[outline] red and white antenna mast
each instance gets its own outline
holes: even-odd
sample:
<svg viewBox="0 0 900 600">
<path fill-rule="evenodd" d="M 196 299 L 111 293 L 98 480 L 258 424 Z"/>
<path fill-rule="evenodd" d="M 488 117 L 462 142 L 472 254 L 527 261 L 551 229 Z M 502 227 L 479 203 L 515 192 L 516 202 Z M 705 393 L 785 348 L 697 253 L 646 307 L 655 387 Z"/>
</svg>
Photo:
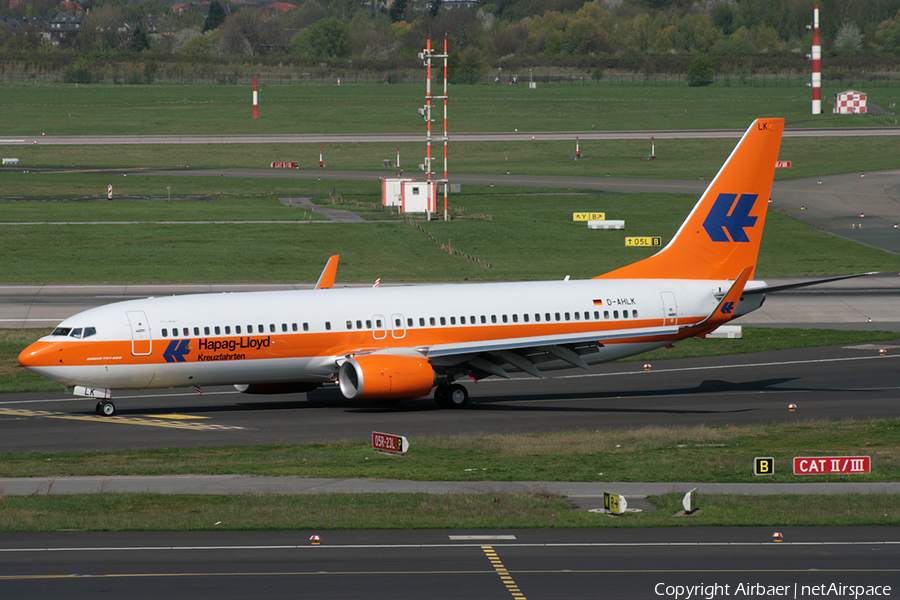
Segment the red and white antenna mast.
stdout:
<svg viewBox="0 0 900 600">
<path fill-rule="evenodd" d="M 812 93 L 812 101 L 811 114 L 816 115 L 821 114 L 821 49 L 819 35 L 819 11 L 818 4 L 815 4 L 814 11 L 813 31 L 814 33 L 811 56 L 812 62 L 812 77 L 811 81 Z"/>
<path fill-rule="evenodd" d="M 419 56 L 426 66 L 426 103 L 424 109 L 419 109 L 419 113 L 423 116 L 426 122 L 426 155 L 425 162 L 422 166 L 426 173 L 427 185 L 443 183 L 444 191 L 444 221 L 449 220 L 447 204 L 448 184 L 448 168 L 447 157 L 448 153 L 447 106 L 448 91 L 447 87 L 448 49 L 447 35 L 445 31 L 444 47 L 443 54 L 436 54 L 432 49 L 432 43 L 430 39 L 427 40 L 426 48 Z M 433 178 L 432 161 L 433 161 L 431 144 L 432 140 L 432 111 L 434 107 L 433 100 L 443 99 L 443 127 L 444 163 L 443 179 L 437 179 Z M 433 58 L 442 58 L 444 63 L 443 78 L 443 95 L 437 96 L 433 95 L 431 88 Z"/>
</svg>

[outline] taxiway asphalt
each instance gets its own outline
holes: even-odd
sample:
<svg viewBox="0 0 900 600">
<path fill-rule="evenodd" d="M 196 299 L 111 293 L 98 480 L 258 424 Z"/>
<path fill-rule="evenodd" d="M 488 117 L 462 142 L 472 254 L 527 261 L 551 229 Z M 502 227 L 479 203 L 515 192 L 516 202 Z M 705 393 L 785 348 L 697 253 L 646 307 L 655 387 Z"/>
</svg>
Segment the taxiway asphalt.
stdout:
<svg viewBox="0 0 900 600">
<path fill-rule="evenodd" d="M 623 600 L 657 598 L 669 600 L 748 598 L 812 599 L 827 596 L 860 599 L 895 597 L 900 589 L 900 544 L 895 527 L 780 528 L 706 528 L 447 531 L 336 531 L 95 533 L 0 534 L 0 590 L 9 598 L 81 599 L 105 596 L 138 600 L 165 597 L 201 599 L 242 598 L 390 599 L 409 598 L 509 600 L 614 598 Z"/>
</svg>

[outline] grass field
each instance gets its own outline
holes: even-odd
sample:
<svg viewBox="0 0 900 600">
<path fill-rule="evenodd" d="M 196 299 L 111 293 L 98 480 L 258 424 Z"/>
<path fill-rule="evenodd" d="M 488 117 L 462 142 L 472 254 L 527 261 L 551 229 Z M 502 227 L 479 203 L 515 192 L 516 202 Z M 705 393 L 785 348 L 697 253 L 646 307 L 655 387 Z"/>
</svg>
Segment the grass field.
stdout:
<svg viewBox="0 0 900 600">
<path fill-rule="evenodd" d="M 0 124 L 0 135 L 124 135 L 248 133 L 424 132 L 424 124 L 416 109 L 424 105 L 425 85 L 421 85 L 263 86 L 260 91 L 260 119 L 251 119 L 251 89 L 237 86 L 111 86 L 71 85 L 1 88 L 0 105 L 5 117 Z M 784 116 L 790 126 L 854 127 L 895 125 L 894 121 L 865 116 L 810 115 L 810 92 L 805 88 L 707 87 L 672 87 L 540 86 L 533 90 L 525 86 L 454 85 L 449 89 L 449 127 L 451 131 L 553 131 L 745 128 L 755 117 Z M 871 88 L 868 101 L 885 107 L 898 100 L 899 88 Z M 822 89 L 823 98 L 829 98 L 840 89 Z M 438 105 L 435 118 L 442 119 L 443 107 Z"/>
<path fill-rule="evenodd" d="M 409 439 L 411 451 L 399 458 L 374 452 L 368 440 L 285 445 L 179 448 L 109 452 L 0 454 L 0 477 L 37 477 L 131 475 L 234 474 L 268 476 L 362 478 L 437 481 L 631 481 L 731 483 L 761 481 L 753 472 L 754 456 L 773 456 L 776 470 L 765 482 L 896 481 L 900 478 L 900 419 L 829 422 L 801 422 L 771 425 L 675 428 L 653 427 L 625 431 L 591 430 L 495 435 L 421 436 Z M 789 469 L 793 455 L 813 456 L 872 456 L 871 474 L 806 476 L 799 481 Z"/>
<path fill-rule="evenodd" d="M 651 428 L 625 431 L 588 431 L 498 435 L 418 437 L 410 440 L 410 453 L 399 458 L 373 452 L 366 442 L 340 442 L 294 445 L 77 453 L 0 454 L 0 477 L 37 476 L 50 478 L 73 475 L 245 474 L 310 477 L 350 477 L 456 481 L 651 481 L 730 482 L 761 481 L 752 474 L 754 456 L 773 456 L 776 472 L 765 481 L 798 482 L 786 466 L 798 452 L 810 455 L 871 455 L 873 474 L 856 476 L 806 476 L 801 481 L 896 481 L 900 474 L 900 420 L 815 423 L 735 427 Z M 756 497 L 721 495 L 699 495 L 700 513 L 687 519 L 672 518 L 680 507 L 681 493 L 648 497 L 659 510 L 618 519 L 573 511 L 567 500 L 538 488 L 525 493 L 493 493 L 484 495 L 354 494 L 208 496 L 104 493 L 91 495 L 13 497 L 0 493 L 0 531 L 174 531 L 224 529 L 262 530 L 277 529 L 356 529 L 363 521 L 369 529 L 473 528 L 480 529 L 527 528 L 796 525 L 900 525 L 900 499 L 893 495 L 789 496 Z"/>
<path fill-rule="evenodd" d="M 449 173 L 526 174 L 595 177 L 638 177 L 642 178 L 711 179 L 728 156 L 739 138 L 700 140 L 657 140 L 655 144 L 656 160 L 644 160 L 650 152 L 650 139 L 613 141 L 585 140 L 580 141 L 581 161 L 574 161 L 575 140 L 565 141 L 455 142 L 451 138 L 448 153 Z M 239 144 L 231 145 L 21 146 L 5 150 L 21 160 L 17 172 L 0 172 L 5 182 L 1 197 L 38 196 L 56 180 L 71 181 L 72 188 L 55 186 L 62 195 L 104 195 L 108 183 L 124 190 L 131 184 L 121 177 L 102 176 L 106 182 L 100 187 L 82 188 L 76 171 L 57 175 L 20 172 L 30 167 L 127 168 L 138 170 L 145 168 L 247 168 L 268 169 L 272 161 L 297 161 L 301 169 L 318 169 L 319 143 L 306 144 Z M 839 141 L 821 138 L 784 138 L 779 158 L 792 161 L 792 168 L 776 170 L 777 180 L 845 172 L 886 170 L 897 167 L 894 137 L 846 137 Z M 396 143 L 324 144 L 328 169 L 376 171 L 392 177 L 397 170 L 383 168 L 383 160 L 396 161 Z M 404 143 L 400 145 L 402 163 L 413 177 L 425 154 L 425 143 Z M 187 177 L 168 177 L 157 182 L 154 194 L 165 196 L 167 184 L 183 195 L 197 186 Z M 255 194 L 267 191 L 267 180 L 236 181 L 228 178 L 235 189 L 250 187 Z M 370 194 L 380 195 L 379 182 L 375 179 L 367 186 Z"/>
<path fill-rule="evenodd" d="M 738 526 L 895 526 L 900 524 L 900 504 L 890 495 L 795 496 L 787 495 L 761 498 L 729 495 L 698 495 L 700 512 L 688 517 L 677 517 L 683 493 L 647 497 L 658 510 L 612 518 L 602 514 L 574 511 L 567 499 L 538 489 L 525 493 L 456 494 L 442 495 L 412 494 L 351 494 L 214 496 L 138 494 L 65 495 L 20 497 L 0 496 L 0 532 L 143 531 L 274 530 L 323 532 L 328 530 L 357 529 L 362 522 L 366 529 L 516 529 Z"/>
<path fill-rule="evenodd" d="M 667 243 L 697 200 L 693 195 L 661 194 L 620 195 L 583 193 L 562 196 L 558 190 L 525 190 L 468 186 L 464 194 L 452 197 L 451 207 L 464 206 L 469 215 L 488 214 L 492 220 L 433 221 L 422 225 L 441 242 L 491 263 L 491 269 L 444 251 L 422 232 L 400 220 L 344 225 L 307 223 L 309 215 L 304 209 L 286 207 L 270 195 L 311 195 L 323 200 L 330 186 L 340 185 L 343 198 L 371 202 L 379 200 L 364 193 L 365 183 L 282 180 L 265 180 L 271 193 L 254 198 L 232 197 L 220 192 L 235 183 L 218 178 L 186 178 L 187 195 L 199 192 L 206 182 L 216 199 L 174 202 L 164 200 L 63 202 L 2 202 L 4 221 L 21 223 L 94 222 L 89 225 L 3 225 L 0 250 L 6 262 L 0 278 L 3 283 L 59 282 L 315 281 L 330 254 L 342 255 L 338 277 L 343 280 L 515 280 L 592 277 L 652 254 L 652 248 L 625 248 L 625 235 L 659 235 Z M 760 277 L 832 274 L 877 271 L 900 271 L 900 256 L 825 234 L 777 213 L 769 214 L 757 271 Z M 624 231 L 593 231 L 571 220 L 572 212 L 596 211 L 640 225 Z M 148 194 L 159 188 L 154 177 L 127 177 L 127 194 Z M 192 220 L 275 220 L 281 223 L 190 224 Z M 85 188 L 104 179 L 95 175 L 70 176 Z M 160 224 L 155 221 L 179 221 L 183 224 Z"/>
</svg>

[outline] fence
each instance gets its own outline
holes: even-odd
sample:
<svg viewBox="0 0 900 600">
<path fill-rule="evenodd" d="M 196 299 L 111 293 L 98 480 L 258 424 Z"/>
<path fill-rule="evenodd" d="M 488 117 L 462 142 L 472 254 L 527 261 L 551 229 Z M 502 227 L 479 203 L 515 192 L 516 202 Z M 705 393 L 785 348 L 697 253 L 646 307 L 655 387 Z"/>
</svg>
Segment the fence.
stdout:
<svg viewBox="0 0 900 600">
<path fill-rule="evenodd" d="M 86 83 L 119 85 L 140 84 L 169 85 L 252 85 L 253 73 L 189 73 L 177 74 L 161 72 L 148 75 L 142 71 L 120 72 L 78 72 L 79 77 L 73 81 L 72 73 L 0 73 L 0 85 L 47 85 L 69 83 Z M 518 85 L 526 85 L 530 82 L 540 85 L 571 85 L 621 87 L 627 86 L 678 87 L 687 85 L 687 75 L 662 73 L 654 74 L 612 72 L 593 74 L 584 72 L 550 73 L 506 73 L 500 82 L 496 74 L 485 75 L 483 84 L 509 84 L 514 76 Z M 311 73 L 307 72 L 259 73 L 255 75 L 261 85 L 378 85 L 404 83 L 422 83 L 424 78 L 422 70 L 411 70 L 386 73 Z M 714 76 L 713 87 L 807 88 L 810 81 L 809 73 L 783 74 L 721 74 Z M 852 88 L 857 87 L 900 87 L 900 73 L 856 73 L 823 76 L 822 87 Z"/>
</svg>

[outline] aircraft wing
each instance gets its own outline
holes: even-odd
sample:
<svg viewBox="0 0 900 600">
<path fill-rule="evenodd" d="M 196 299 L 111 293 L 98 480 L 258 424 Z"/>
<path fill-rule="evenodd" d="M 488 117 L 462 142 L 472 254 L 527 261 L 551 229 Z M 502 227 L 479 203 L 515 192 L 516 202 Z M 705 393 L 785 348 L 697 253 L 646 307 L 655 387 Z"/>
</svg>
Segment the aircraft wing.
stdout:
<svg viewBox="0 0 900 600">
<path fill-rule="evenodd" d="M 589 366 L 579 354 L 593 352 L 605 342 L 636 337 L 678 334 L 678 326 L 662 326 L 653 328 L 628 329 L 605 333 L 595 332 L 511 339 L 489 340 L 447 344 L 439 344 L 423 349 L 423 353 L 431 362 L 452 364 L 455 371 L 464 370 L 468 367 L 474 370 L 509 378 L 503 367 L 509 365 L 539 378 L 544 377 L 537 367 L 541 363 L 556 359 L 587 370 Z M 459 362 L 452 361 L 455 356 Z"/>
</svg>

